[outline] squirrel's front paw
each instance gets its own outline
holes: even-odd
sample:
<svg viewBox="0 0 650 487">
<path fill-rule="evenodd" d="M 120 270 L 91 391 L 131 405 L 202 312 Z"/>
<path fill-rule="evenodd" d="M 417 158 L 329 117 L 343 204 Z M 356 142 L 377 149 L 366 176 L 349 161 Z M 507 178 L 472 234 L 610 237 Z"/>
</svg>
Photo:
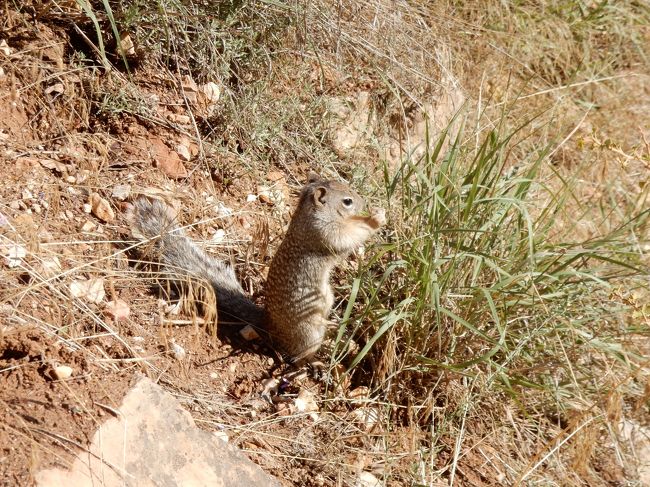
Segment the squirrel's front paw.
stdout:
<svg viewBox="0 0 650 487">
<path fill-rule="evenodd" d="M 386 211 L 382 208 L 373 208 L 369 210 L 370 215 L 370 219 L 373 225 L 377 227 L 383 226 L 386 222 Z"/>
</svg>

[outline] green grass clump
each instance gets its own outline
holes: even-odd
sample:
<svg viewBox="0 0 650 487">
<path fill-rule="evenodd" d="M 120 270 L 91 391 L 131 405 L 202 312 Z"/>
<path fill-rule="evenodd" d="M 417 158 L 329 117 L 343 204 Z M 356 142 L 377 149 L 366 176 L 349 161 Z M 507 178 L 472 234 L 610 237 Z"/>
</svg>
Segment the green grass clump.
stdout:
<svg viewBox="0 0 650 487">
<path fill-rule="evenodd" d="M 562 179 L 548 164 L 551 147 L 541 148 L 513 166 L 509 158 L 518 131 L 503 136 L 498 130 L 488 133 L 476 147 L 456 137 L 443 152 L 446 135 L 419 161 L 407 160 L 393 172 L 386 170 L 385 184 L 394 230 L 389 243 L 382 245 L 362 283 L 357 280 L 344 318 L 349 318 L 355 300 L 364 304 L 363 348 L 351 360 L 352 365 L 372 364 L 374 384 L 380 396 L 401 404 L 416 400 L 424 412 L 419 420 L 428 420 L 440 374 L 443 370 L 456 377 L 484 377 L 487 392 L 505 392 L 517 399 L 525 388 L 543 391 L 545 399 L 562 403 L 602 386 L 599 376 L 605 360 L 613 359 L 630 365 L 636 357 L 622 345 L 627 337 L 640 330 L 625 320 L 630 308 L 615 295 L 619 286 L 647 286 L 648 269 L 641 260 L 640 242 L 647 239 L 649 209 L 634 212 L 635 200 L 619 204 L 617 212 L 601 211 L 602 222 L 591 221 L 599 230 L 597 235 L 579 238 L 580 214 L 595 215 L 575 197 L 580 179 Z"/>
</svg>

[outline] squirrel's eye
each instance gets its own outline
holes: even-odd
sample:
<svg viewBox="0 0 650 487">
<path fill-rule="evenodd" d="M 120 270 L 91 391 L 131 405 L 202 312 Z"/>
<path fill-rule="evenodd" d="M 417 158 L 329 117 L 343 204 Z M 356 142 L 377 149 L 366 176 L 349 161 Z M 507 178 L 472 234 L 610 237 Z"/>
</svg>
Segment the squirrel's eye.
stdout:
<svg viewBox="0 0 650 487">
<path fill-rule="evenodd" d="M 353 199 L 349 197 L 347 197 L 343 199 L 343 202 L 344 206 L 349 207 L 351 207 L 353 203 Z"/>
</svg>

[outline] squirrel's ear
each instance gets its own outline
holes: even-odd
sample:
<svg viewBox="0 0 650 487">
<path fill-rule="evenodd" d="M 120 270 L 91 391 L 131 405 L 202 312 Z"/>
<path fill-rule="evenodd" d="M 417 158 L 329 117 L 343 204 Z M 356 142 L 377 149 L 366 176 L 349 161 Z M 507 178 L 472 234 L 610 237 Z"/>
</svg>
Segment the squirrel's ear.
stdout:
<svg viewBox="0 0 650 487">
<path fill-rule="evenodd" d="M 310 171 L 308 175 L 307 184 L 311 184 L 321 180 L 320 176 L 316 173 L 312 171 Z"/>
<path fill-rule="evenodd" d="M 327 191 L 326 187 L 322 186 L 320 186 L 315 189 L 313 194 L 314 202 L 317 206 L 321 206 L 325 204 L 326 202 L 325 196 L 327 192 Z"/>
</svg>

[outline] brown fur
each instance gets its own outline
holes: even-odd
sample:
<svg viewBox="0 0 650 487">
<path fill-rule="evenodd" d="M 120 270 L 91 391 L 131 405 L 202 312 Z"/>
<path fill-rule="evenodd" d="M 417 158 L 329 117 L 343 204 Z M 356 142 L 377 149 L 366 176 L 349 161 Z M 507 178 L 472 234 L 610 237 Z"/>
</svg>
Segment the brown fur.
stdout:
<svg viewBox="0 0 650 487">
<path fill-rule="evenodd" d="M 215 290 L 220 321 L 233 321 L 250 324 L 267 331 L 274 345 L 287 355 L 292 361 L 301 363 L 311 358 L 321 345 L 327 328 L 328 318 L 334 299 L 329 283 L 330 274 L 335 265 L 366 241 L 386 221 L 382 210 L 369 217 L 359 216 L 365 207 L 363 199 L 345 184 L 312 177 L 302 190 L 299 202 L 286 235 L 271 263 L 265 289 L 265 308 L 258 307 L 246 296 L 231 266 L 206 254 L 180 230 L 167 206 L 160 201 L 141 198 L 135 201 L 129 216 L 135 237 L 155 240 L 153 258 L 160 262 L 166 274 L 196 277 L 208 281 Z"/>
</svg>

